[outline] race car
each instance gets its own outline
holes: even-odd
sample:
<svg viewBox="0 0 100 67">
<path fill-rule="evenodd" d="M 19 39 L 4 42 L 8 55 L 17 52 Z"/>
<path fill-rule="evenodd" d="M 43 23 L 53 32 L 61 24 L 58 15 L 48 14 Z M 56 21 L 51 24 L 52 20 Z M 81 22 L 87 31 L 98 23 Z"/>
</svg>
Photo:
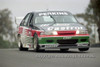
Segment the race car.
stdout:
<svg viewBox="0 0 100 67">
<path fill-rule="evenodd" d="M 76 19 L 70 12 L 66 11 L 43 11 L 39 12 L 31 12 L 26 15 L 23 19 L 18 27 L 18 35 L 17 33 L 18 40 L 18 44 L 19 50 L 28 50 L 29 48 L 33 48 L 35 52 L 41 51 L 47 49 L 60 49 L 60 51 L 66 51 L 70 49 L 68 48 L 78 48 L 80 52 L 81 51 L 85 51 L 89 50 L 90 43 L 89 42 L 89 37 L 88 30 L 76 20 Z"/>
</svg>

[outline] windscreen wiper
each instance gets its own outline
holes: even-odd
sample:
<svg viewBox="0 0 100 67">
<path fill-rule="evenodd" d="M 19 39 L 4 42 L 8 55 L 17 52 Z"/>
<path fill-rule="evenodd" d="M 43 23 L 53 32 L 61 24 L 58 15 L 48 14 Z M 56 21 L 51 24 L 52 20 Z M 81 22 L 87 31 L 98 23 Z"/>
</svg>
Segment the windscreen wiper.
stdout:
<svg viewBox="0 0 100 67">
<path fill-rule="evenodd" d="M 56 22 L 55 18 L 51 15 L 49 15 L 54 21 L 55 22 L 50 25 L 51 26 L 56 23 Z"/>
</svg>

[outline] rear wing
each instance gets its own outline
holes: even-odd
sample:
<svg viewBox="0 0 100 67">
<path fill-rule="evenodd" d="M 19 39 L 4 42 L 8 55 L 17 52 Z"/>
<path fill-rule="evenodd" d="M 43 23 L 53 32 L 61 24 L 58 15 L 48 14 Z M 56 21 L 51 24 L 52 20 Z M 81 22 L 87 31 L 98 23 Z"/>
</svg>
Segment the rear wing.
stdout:
<svg viewBox="0 0 100 67">
<path fill-rule="evenodd" d="M 18 27 L 24 17 L 15 17 L 15 23 L 17 26 Z"/>
</svg>

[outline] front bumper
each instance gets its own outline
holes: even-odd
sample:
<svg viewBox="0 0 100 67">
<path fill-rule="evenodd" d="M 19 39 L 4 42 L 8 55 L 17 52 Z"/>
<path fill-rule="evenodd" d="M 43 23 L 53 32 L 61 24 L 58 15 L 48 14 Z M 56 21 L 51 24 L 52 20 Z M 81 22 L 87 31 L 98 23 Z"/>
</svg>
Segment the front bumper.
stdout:
<svg viewBox="0 0 100 67">
<path fill-rule="evenodd" d="M 89 45 L 91 44 L 77 44 L 77 46 L 67 46 L 67 43 L 66 46 L 62 46 L 59 44 L 40 44 L 40 49 L 52 49 L 50 48 L 55 49 L 63 48 L 61 49 L 72 48 L 89 48 Z M 69 44 L 68 43 L 68 45 L 69 45 Z"/>
<path fill-rule="evenodd" d="M 54 36 L 52 37 L 39 37 L 39 45 L 41 49 L 45 49 L 48 48 L 46 49 L 51 48 L 85 48 L 89 47 L 90 43 L 89 42 L 89 36 Z"/>
</svg>

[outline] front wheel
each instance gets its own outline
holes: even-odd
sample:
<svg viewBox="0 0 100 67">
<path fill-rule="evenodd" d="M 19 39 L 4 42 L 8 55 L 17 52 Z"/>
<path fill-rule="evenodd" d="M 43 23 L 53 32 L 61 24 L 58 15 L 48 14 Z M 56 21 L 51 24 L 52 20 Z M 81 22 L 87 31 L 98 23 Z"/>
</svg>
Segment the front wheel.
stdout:
<svg viewBox="0 0 100 67">
<path fill-rule="evenodd" d="M 89 48 L 78 48 L 79 51 L 85 51 L 89 50 Z"/>
<path fill-rule="evenodd" d="M 33 41 L 33 47 L 35 52 L 38 52 L 39 50 L 38 38 L 37 34 L 34 35 L 34 41 L 33 39 L 34 43 Z"/>
<path fill-rule="evenodd" d="M 36 33 L 34 36 L 33 45 L 34 51 L 37 52 L 46 51 L 44 49 L 40 49 L 40 47 L 38 41 L 38 35 Z"/>
</svg>

